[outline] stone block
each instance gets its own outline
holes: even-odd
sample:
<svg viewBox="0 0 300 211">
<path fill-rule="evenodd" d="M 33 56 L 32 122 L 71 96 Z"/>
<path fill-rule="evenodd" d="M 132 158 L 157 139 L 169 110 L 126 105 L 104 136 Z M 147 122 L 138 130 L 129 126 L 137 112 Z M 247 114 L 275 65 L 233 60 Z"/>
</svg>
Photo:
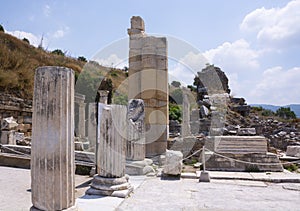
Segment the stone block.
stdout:
<svg viewBox="0 0 300 211">
<path fill-rule="evenodd" d="M 14 136 L 15 132 L 16 131 L 11 130 L 9 131 L 1 131 L 1 141 L 0 143 L 3 144 L 16 145 L 16 141 Z"/>
<path fill-rule="evenodd" d="M 18 125 L 17 121 L 12 117 L 10 117 L 2 119 L 1 124 L 1 130 L 11 130 L 15 129 Z"/>
<path fill-rule="evenodd" d="M 254 128 L 239 128 L 237 132 L 238 135 L 243 136 L 252 136 L 256 135 L 256 129 Z"/>
<path fill-rule="evenodd" d="M 155 54 L 144 54 L 144 53 L 143 51 L 142 60 L 142 65 L 143 69 L 156 69 L 156 58 Z M 151 51 L 149 50 L 148 50 L 149 52 Z"/>
<path fill-rule="evenodd" d="M 182 152 L 178 151 L 168 150 L 166 152 L 166 163 L 163 170 L 164 174 L 171 175 L 180 175 L 181 173 L 183 164 L 182 163 L 183 156 Z"/>
<path fill-rule="evenodd" d="M 286 155 L 289 156 L 296 157 L 300 158 L 300 146 L 287 146 L 287 148 Z"/>
<path fill-rule="evenodd" d="M 209 114 L 209 110 L 206 106 L 202 105 L 200 108 L 200 113 L 202 118 L 204 118 L 208 116 Z"/>
</svg>

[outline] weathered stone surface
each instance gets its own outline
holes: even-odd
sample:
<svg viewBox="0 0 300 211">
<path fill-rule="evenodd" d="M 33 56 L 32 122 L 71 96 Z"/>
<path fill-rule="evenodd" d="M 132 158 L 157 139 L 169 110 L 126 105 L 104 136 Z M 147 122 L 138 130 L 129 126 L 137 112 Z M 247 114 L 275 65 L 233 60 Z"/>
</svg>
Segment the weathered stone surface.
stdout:
<svg viewBox="0 0 300 211">
<path fill-rule="evenodd" d="M 73 206 L 75 202 L 74 185 L 74 173 L 75 171 L 74 156 L 74 73 L 71 69 L 59 67 L 41 67 L 36 70 L 35 76 L 33 112 L 33 129 L 31 159 L 31 181 L 32 202 L 34 207 L 43 210 L 59 210 L 66 209 Z"/>
<path fill-rule="evenodd" d="M 144 111 L 144 104 L 143 100 L 137 99 L 132 99 L 129 101 L 127 113 L 128 129 L 127 144 L 127 148 L 126 159 L 131 160 L 143 160 L 145 157 L 145 127 L 144 120 L 145 116 Z"/>
<path fill-rule="evenodd" d="M 202 118 L 204 118 L 208 116 L 209 114 L 209 110 L 206 106 L 202 105 L 200 108 L 200 113 Z"/>
<path fill-rule="evenodd" d="M 1 131 L 1 136 L 0 143 L 2 144 L 6 144 L 15 145 L 16 143 L 16 141 L 14 137 L 15 131 L 13 130 L 9 130 L 11 131 Z"/>
<path fill-rule="evenodd" d="M 99 104 L 98 113 L 98 122 L 99 120 L 98 130 L 99 138 L 98 136 L 97 159 L 97 172 L 99 176 L 106 177 L 123 177 L 125 173 L 125 164 L 126 142 L 127 135 L 126 133 L 127 129 L 127 125 L 126 116 L 127 110 L 126 106 L 118 105 L 111 105 Z"/>
<path fill-rule="evenodd" d="M 1 130 L 11 130 L 16 129 L 17 125 L 18 127 L 17 119 L 16 121 L 13 117 L 10 117 L 2 119 L 1 124 Z"/>
<path fill-rule="evenodd" d="M 84 103 L 85 99 L 85 95 L 82 95 L 78 93 L 75 93 L 75 111 L 79 111 L 77 112 L 79 113 L 75 114 L 75 130 L 76 136 L 80 137 L 84 137 L 86 136 L 85 131 L 85 108 L 86 104 Z"/>
<path fill-rule="evenodd" d="M 287 154 L 287 156 L 298 157 L 300 158 L 300 146 L 287 146 L 286 156 Z"/>
<path fill-rule="evenodd" d="M 183 107 L 182 116 L 182 130 L 181 134 L 183 138 L 184 138 L 191 135 L 190 120 L 190 105 L 187 94 L 185 93 L 188 91 L 184 90 L 183 93 L 183 104 L 182 109 Z"/>
<path fill-rule="evenodd" d="M 97 103 L 89 103 L 88 106 L 88 133 L 89 147 L 89 151 L 94 152 L 96 152 L 96 139 L 97 125 L 97 117 L 96 119 L 97 111 Z"/>
<path fill-rule="evenodd" d="M 125 176 L 125 156 L 126 150 L 127 128 L 127 120 L 126 116 L 127 110 L 126 106 L 118 105 L 106 105 L 100 103 L 98 106 L 98 131 L 97 162 L 97 174 L 93 179 L 91 186 L 91 188 L 87 190 L 86 194 L 103 195 L 108 195 L 121 197 L 125 197 L 132 191 L 132 187 L 128 182 L 128 176 Z M 118 191 L 121 191 L 122 193 L 126 192 L 126 195 L 118 194 Z"/>
<path fill-rule="evenodd" d="M 178 151 L 168 150 L 166 152 L 166 163 L 163 170 L 164 174 L 171 175 L 180 175 L 182 170 L 182 162 L 183 156 L 182 152 Z"/>
<path fill-rule="evenodd" d="M 243 136 L 243 135 L 247 136 L 250 135 L 248 136 L 252 136 L 256 135 L 256 129 L 254 128 L 239 128 L 237 132 L 238 135 Z"/>
</svg>

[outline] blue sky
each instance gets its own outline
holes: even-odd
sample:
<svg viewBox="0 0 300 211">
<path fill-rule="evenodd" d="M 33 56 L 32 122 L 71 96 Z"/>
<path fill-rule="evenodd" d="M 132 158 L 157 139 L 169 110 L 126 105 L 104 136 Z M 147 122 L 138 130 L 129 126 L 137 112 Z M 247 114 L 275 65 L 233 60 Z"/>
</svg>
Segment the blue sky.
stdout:
<svg viewBox="0 0 300 211">
<path fill-rule="evenodd" d="M 127 30 L 130 26 L 130 16 L 139 15 L 144 19 L 146 27 L 146 33 L 171 36 L 188 43 L 199 51 L 188 54 L 178 60 L 190 64 L 197 63 L 204 56 L 208 62 L 220 67 L 229 76 L 232 95 L 244 97 L 248 103 L 267 103 L 281 105 L 300 102 L 299 92 L 300 88 L 300 62 L 299 58 L 300 48 L 300 0 L 228 0 L 224 1 L 216 0 L 204 1 L 200 0 L 172 1 L 141 1 L 136 0 L 120 1 L 72 1 L 63 0 L 59 1 L 17 0 L 2 0 L 0 8 L 0 22 L 7 32 L 20 38 L 27 37 L 33 45 L 39 45 L 42 35 L 44 38 L 43 47 L 49 50 L 60 49 L 75 57 L 83 55 L 90 60 L 100 50 L 123 38 L 127 37 Z M 193 75 L 180 66 L 170 62 L 169 67 L 170 74 L 187 84 L 191 84 Z M 118 55 L 112 55 L 108 58 L 102 58 L 107 60 L 107 64 L 118 63 Z"/>
</svg>

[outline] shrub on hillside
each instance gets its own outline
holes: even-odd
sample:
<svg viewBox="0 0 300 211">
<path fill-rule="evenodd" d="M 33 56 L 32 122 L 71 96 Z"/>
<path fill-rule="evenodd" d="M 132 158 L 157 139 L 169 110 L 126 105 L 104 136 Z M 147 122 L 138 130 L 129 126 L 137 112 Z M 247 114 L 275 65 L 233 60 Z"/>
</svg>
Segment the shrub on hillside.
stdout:
<svg viewBox="0 0 300 211">
<path fill-rule="evenodd" d="M 295 114 L 290 108 L 291 107 L 283 107 L 279 108 L 276 112 L 276 116 L 279 116 L 280 118 L 287 119 L 296 119 L 296 115 Z"/>
<path fill-rule="evenodd" d="M 0 26 L 0 30 L 1 32 L 5 32 L 4 28 L 1 24 Z"/>
<path fill-rule="evenodd" d="M 65 56 L 65 54 L 62 50 L 58 49 L 54 50 L 50 53 L 58 55 Z"/>
</svg>

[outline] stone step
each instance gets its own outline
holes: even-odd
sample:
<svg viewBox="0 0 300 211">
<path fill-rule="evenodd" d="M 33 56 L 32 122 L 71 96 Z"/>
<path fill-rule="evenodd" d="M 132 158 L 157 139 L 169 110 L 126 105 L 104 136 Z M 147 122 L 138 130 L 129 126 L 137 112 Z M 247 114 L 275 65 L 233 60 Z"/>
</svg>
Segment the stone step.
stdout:
<svg viewBox="0 0 300 211">
<path fill-rule="evenodd" d="M 270 171 L 274 172 L 283 171 L 283 168 L 276 154 L 269 153 L 251 153 L 243 154 L 223 153 L 219 153 L 223 156 L 228 157 L 233 159 L 224 158 L 213 153 L 206 154 L 206 170 L 229 171 L 248 171 L 252 172 L 259 171 Z M 239 162 L 243 160 L 245 162 Z"/>
</svg>

